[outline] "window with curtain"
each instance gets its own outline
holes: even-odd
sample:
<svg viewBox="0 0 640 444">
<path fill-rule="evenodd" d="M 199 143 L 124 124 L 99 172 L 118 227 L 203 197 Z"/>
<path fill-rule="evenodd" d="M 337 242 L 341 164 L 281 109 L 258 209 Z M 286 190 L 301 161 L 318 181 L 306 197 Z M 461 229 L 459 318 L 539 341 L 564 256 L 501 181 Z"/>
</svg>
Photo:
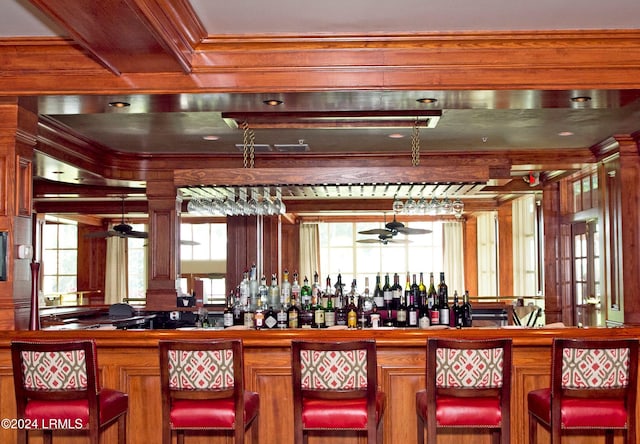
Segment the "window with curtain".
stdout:
<svg viewBox="0 0 640 444">
<path fill-rule="evenodd" d="M 369 277 L 369 283 L 371 290 L 375 284 L 375 277 L 379 273 L 383 282 L 385 274 L 399 273 L 401 285 L 404 286 L 407 272 L 418 275 L 421 271 L 428 286 L 428 274 L 433 271 L 437 281 L 439 272 L 444 270 L 443 247 L 443 223 L 438 221 L 418 222 L 405 223 L 407 227 L 431 229 L 433 233 L 407 236 L 399 234 L 394 239 L 411 241 L 408 243 L 396 243 L 382 244 L 358 243 L 357 240 L 371 238 L 371 235 L 358 234 L 360 231 L 383 228 L 384 223 L 360 222 L 332 222 L 318 224 L 320 248 L 320 265 L 323 275 L 323 282 L 328 274 L 334 284 L 337 274 L 341 273 L 343 282 L 348 289 L 352 280 L 356 279 L 360 292 L 364 289 L 365 278 Z"/>
<path fill-rule="evenodd" d="M 517 199 L 512 202 L 513 244 L 513 267 L 514 279 L 513 283 L 515 296 L 536 296 L 538 292 L 538 259 L 536 215 L 536 203 L 534 194 Z"/>
<path fill-rule="evenodd" d="M 478 266 L 478 296 L 497 296 L 497 269 L 496 212 L 479 212 L 477 218 L 477 244 Z"/>
<path fill-rule="evenodd" d="M 78 242 L 77 225 L 72 222 L 64 223 L 47 221 L 43 228 L 43 249 L 42 272 L 43 278 L 42 287 L 44 295 L 75 293 L 67 298 L 62 297 L 61 303 L 76 305 L 77 277 L 77 254 Z"/>
<path fill-rule="evenodd" d="M 128 254 L 127 269 L 128 278 L 127 287 L 128 297 L 135 299 L 146 299 L 147 281 L 147 239 L 133 238 L 127 239 L 127 256 Z M 141 224 L 132 225 L 134 231 L 145 231 L 145 226 Z"/>
</svg>

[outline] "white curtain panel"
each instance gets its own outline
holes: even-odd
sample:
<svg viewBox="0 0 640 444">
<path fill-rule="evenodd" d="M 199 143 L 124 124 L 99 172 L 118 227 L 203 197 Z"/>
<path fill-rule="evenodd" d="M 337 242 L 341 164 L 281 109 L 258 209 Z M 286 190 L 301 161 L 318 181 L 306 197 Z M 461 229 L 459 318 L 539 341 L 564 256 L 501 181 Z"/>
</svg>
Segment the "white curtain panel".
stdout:
<svg viewBox="0 0 640 444">
<path fill-rule="evenodd" d="M 496 212 L 484 212 L 477 215 L 477 236 L 478 240 L 477 244 L 478 264 L 478 296 L 497 296 L 497 247 Z"/>
<path fill-rule="evenodd" d="M 319 231 L 317 223 L 303 223 L 300 228 L 300 259 L 299 282 L 302 286 L 302 281 L 306 275 L 309 279 L 311 285 L 314 273 L 317 272 L 322 276 L 320 268 L 319 270 L 320 260 Z M 292 276 L 293 271 L 289 270 Z"/>
<path fill-rule="evenodd" d="M 464 226 L 462 221 L 456 221 L 454 222 L 445 222 L 443 225 L 443 255 L 445 278 L 448 288 L 449 298 L 449 302 L 452 303 L 455 290 L 461 298 L 465 290 L 464 259 Z M 436 285 L 440 277 L 435 275 Z"/>
<path fill-rule="evenodd" d="M 127 296 L 127 239 L 115 236 L 107 239 L 105 283 L 105 304 L 109 305 L 122 302 L 123 298 Z"/>
</svg>

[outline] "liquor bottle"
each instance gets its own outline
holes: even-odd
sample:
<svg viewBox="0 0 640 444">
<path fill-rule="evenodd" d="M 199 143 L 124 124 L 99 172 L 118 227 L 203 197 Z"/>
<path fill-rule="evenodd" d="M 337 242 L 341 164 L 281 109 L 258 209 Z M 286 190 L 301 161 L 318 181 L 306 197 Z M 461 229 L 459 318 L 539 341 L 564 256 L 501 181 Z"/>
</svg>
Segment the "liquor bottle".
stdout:
<svg viewBox="0 0 640 444">
<path fill-rule="evenodd" d="M 423 305 L 428 305 L 427 300 L 427 289 L 424 283 L 423 276 L 423 272 L 420 272 L 420 277 L 419 281 L 418 290 L 419 293 L 418 298 L 415 302 L 419 309 L 421 309 Z"/>
<path fill-rule="evenodd" d="M 457 290 L 454 290 L 454 295 L 453 302 L 449 307 L 449 326 L 452 327 L 456 327 L 456 306 L 458 301 L 458 297 Z"/>
<path fill-rule="evenodd" d="M 390 278 L 388 272 L 385 276 L 385 281 L 384 285 L 382 289 L 383 293 L 383 304 L 378 308 L 391 309 L 391 307 L 393 296 L 390 283 Z"/>
<path fill-rule="evenodd" d="M 369 318 L 368 316 L 371 311 L 367 312 L 365 308 L 365 301 L 364 297 L 362 297 L 357 307 L 357 329 L 363 329 L 369 327 Z"/>
<path fill-rule="evenodd" d="M 278 285 L 277 274 L 273 273 L 271 279 L 271 285 L 269 286 L 268 299 L 267 305 L 276 306 L 280 305 L 280 289 Z"/>
<path fill-rule="evenodd" d="M 234 325 L 234 316 L 232 298 L 232 294 L 230 294 L 226 299 L 226 305 L 223 314 L 223 326 L 226 328 L 230 327 Z"/>
<path fill-rule="evenodd" d="M 415 297 L 412 291 L 409 296 L 409 300 L 407 302 L 407 326 L 413 328 L 418 327 L 418 323 L 419 313 L 417 305 L 415 303 Z M 414 277 L 415 279 L 415 274 Z"/>
<path fill-rule="evenodd" d="M 299 284 L 298 277 L 298 273 L 294 271 L 293 278 L 293 282 L 291 288 L 291 299 L 295 299 L 296 301 L 300 302 L 300 294 L 301 288 Z"/>
<path fill-rule="evenodd" d="M 278 324 L 277 314 L 273 307 L 271 306 L 270 305 L 264 314 L 264 327 L 268 329 L 275 329 Z"/>
<path fill-rule="evenodd" d="M 347 314 L 346 307 L 344 303 L 344 299 L 342 279 L 341 275 L 339 272 L 335 286 L 335 296 L 334 298 L 336 302 L 335 315 L 335 324 L 338 326 L 347 326 Z"/>
<path fill-rule="evenodd" d="M 321 303 L 321 298 L 317 297 L 315 306 L 313 306 L 313 321 L 312 328 L 325 328 L 326 326 L 325 321 L 326 323 L 325 317 L 326 315 L 325 310 Z M 313 300 L 313 295 L 312 298 Z"/>
<path fill-rule="evenodd" d="M 299 328 L 300 326 L 299 321 L 300 315 L 300 310 L 298 306 L 298 300 L 293 298 L 291 300 L 291 306 L 287 309 L 288 328 Z"/>
<path fill-rule="evenodd" d="M 403 294 L 403 290 L 399 280 L 399 273 L 394 273 L 394 282 L 391 288 L 392 292 L 392 310 L 397 310 L 401 303 L 402 298 Z"/>
<path fill-rule="evenodd" d="M 467 289 L 463 296 L 462 314 L 463 320 L 463 327 L 472 327 L 472 307 L 469 300 L 469 293 Z"/>
<path fill-rule="evenodd" d="M 254 322 L 254 312 L 252 308 L 248 305 L 245 307 L 244 316 L 244 326 L 247 328 L 253 328 L 255 327 Z M 261 305 L 259 301 L 258 303 L 260 307 L 261 307 Z"/>
<path fill-rule="evenodd" d="M 373 328 L 379 328 L 381 324 L 381 317 L 377 306 L 374 301 L 374 304 L 371 313 L 369 317 L 369 325 Z"/>
<path fill-rule="evenodd" d="M 349 300 L 349 303 L 346 309 L 347 313 L 347 327 L 351 329 L 357 328 L 357 308 L 354 302 L 354 297 L 352 293 Z"/>
<path fill-rule="evenodd" d="M 276 314 L 277 328 L 282 329 L 287 328 L 288 326 L 288 313 L 284 306 L 281 306 Z"/>
<path fill-rule="evenodd" d="M 374 303 L 375 303 L 377 307 L 383 307 L 384 303 L 384 300 L 381 281 L 380 274 L 376 274 L 376 283 L 373 296 Z"/>
<path fill-rule="evenodd" d="M 300 298 L 302 307 L 309 305 L 310 307 L 311 303 L 311 293 L 312 289 L 309 285 L 308 279 L 305 275 L 305 277 L 303 281 L 303 286 L 301 287 Z"/>
<path fill-rule="evenodd" d="M 329 276 L 327 276 L 326 280 L 325 293 L 324 291 L 325 299 L 325 327 L 331 327 L 336 325 L 336 319 L 335 312 L 333 304 L 333 288 L 331 285 L 331 280 Z"/>
<path fill-rule="evenodd" d="M 384 310 L 385 312 L 385 316 L 383 321 L 383 325 L 386 327 L 395 327 L 396 324 L 393 310 L 391 309 L 389 304 L 389 306 Z"/>
<path fill-rule="evenodd" d="M 351 285 L 351 289 L 349 293 L 349 299 L 353 302 L 356 307 L 360 304 L 359 303 L 361 297 L 359 292 L 357 288 L 357 280 L 353 278 Z"/>
<path fill-rule="evenodd" d="M 237 287 L 233 296 L 229 296 L 234 298 L 233 307 L 234 325 L 244 325 L 244 307 L 241 305 L 239 297 L 239 287 Z"/>
<path fill-rule="evenodd" d="M 256 330 L 260 330 L 264 327 L 264 323 L 265 317 L 262 306 L 262 302 L 258 301 L 257 306 L 253 315 L 253 321 L 254 327 Z"/>
<path fill-rule="evenodd" d="M 240 289 L 240 297 L 241 303 L 244 307 L 245 306 L 249 305 L 250 301 L 249 292 L 249 284 L 248 271 L 244 271 L 242 280 L 239 285 Z"/>
<path fill-rule="evenodd" d="M 256 265 L 257 264 L 253 263 L 250 269 L 249 274 L 249 298 L 251 306 L 254 307 L 257 305 L 257 299 L 259 296 L 259 284 L 257 274 L 257 270 Z"/>
<path fill-rule="evenodd" d="M 427 304 L 425 304 L 420 307 L 419 312 L 418 327 L 421 329 L 427 329 L 431 324 L 431 315 Z"/>
<path fill-rule="evenodd" d="M 448 292 L 448 288 L 445 282 L 444 272 L 440 272 L 440 282 L 438 286 L 438 301 L 440 316 L 440 325 L 449 325 L 450 320 L 449 317 Z"/>
<path fill-rule="evenodd" d="M 361 296 L 362 304 L 364 310 L 367 315 L 370 313 L 373 306 L 373 298 L 370 292 L 369 285 L 369 278 L 365 276 L 365 285 L 364 290 Z"/>
<path fill-rule="evenodd" d="M 317 272 L 314 272 L 313 281 L 311 288 L 311 297 L 312 305 L 317 306 L 319 305 L 324 306 L 324 302 L 322 300 L 322 291 L 321 287 L 319 283 L 319 277 Z"/>
<path fill-rule="evenodd" d="M 308 329 L 312 328 L 313 322 L 313 313 L 312 308 L 310 304 L 310 293 L 309 297 L 305 300 L 308 302 L 303 303 L 300 310 L 299 315 L 299 321 L 300 327 L 304 329 Z M 308 291 L 310 292 L 310 286 Z"/>
<path fill-rule="evenodd" d="M 257 306 L 257 299 L 261 300 L 261 302 L 263 306 L 268 304 L 269 296 L 269 288 L 266 282 L 266 278 L 263 274 L 261 277 L 260 284 L 258 288 L 258 296 L 256 300 L 256 304 L 252 306 L 254 307 Z"/>
<path fill-rule="evenodd" d="M 280 300 L 280 304 L 287 308 L 290 305 L 291 295 L 291 284 L 289 281 L 289 273 L 286 268 L 283 273 L 283 277 L 280 292 L 281 290 Z"/>
<path fill-rule="evenodd" d="M 328 302 L 331 301 L 331 306 L 334 306 L 333 300 L 334 294 L 334 288 L 331 284 L 331 280 L 330 276 L 327 276 L 325 283 L 325 287 L 323 292 L 324 304 L 325 307 L 328 307 Z"/>
</svg>

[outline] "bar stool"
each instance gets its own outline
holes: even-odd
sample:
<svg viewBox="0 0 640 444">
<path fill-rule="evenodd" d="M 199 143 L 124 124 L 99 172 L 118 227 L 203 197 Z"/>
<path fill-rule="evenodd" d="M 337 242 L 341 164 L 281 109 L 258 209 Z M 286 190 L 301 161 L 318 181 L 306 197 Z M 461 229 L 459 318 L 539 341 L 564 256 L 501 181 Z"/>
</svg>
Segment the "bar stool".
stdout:
<svg viewBox="0 0 640 444">
<path fill-rule="evenodd" d="M 94 340 L 73 340 L 69 341 L 12 341 L 11 346 L 14 384 L 18 418 L 39 426 L 33 428 L 42 429 L 44 444 L 51 444 L 53 430 L 72 430 L 83 429 L 88 430 L 91 444 L 99 444 L 100 434 L 107 426 L 117 421 L 118 427 L 118 443 L 122 444 L 126 443 L 126 419 L 128 408 L 128 394 L 108 388 L 99 388 L 96 346 Z M 26 444 L 28 440 L 28 428 L 18 428 L 18 444 Z"/>
<path fill-rule="evenodd" d="M 557 338 L 553 340 L 552 351 L 551 387 L 528 392 L 529 432 L 529 444 L 535 444 L 537 439 L 537 426 L 538 422 L 551 433 L 551 443 L 560 444 L 564 430 L 604 430 L 606 444 L 614 444 L 614 430 L 621 430 L 627 444 L 636 444 L 636 408 L 638 361 L 638 339 L 561 339 Z"/>
<path fill-rule="evenodd" d="M 385 394 L 377 389 L 377 361 L 375 340 L 333 342 L 311 341 L 294 341 L 292 343 L 292 353 L 294 408 L 294 444 L 307 443 L 308 431 L 324 431 L 349 430 L 366 432 L 368 444 L 382 443 L 383 414 L 385 406 Z"/>
<path fill-rule="evenodd" d="M 161 387 L 162 395 L 162 428 L 163 444 L 171 444 L 172 431 L 176 431 L 178 444 L 183 444 L 185 430 L 208 430 L 232 435 L 236 444 L 243 444 L 247 428 L 252 427 L 252 443 L 258 443 L 259 394 L 244 390 L 243 349 L 241 339 L 232 340 L 198 341 L 159 341 Z"/>
<path fill-rule="evenodd" d="M 416 393 L 417 431 L 419 444 L 424 444 L 425 425 L 428 444 L 436 444 L 437 429 L 456 428 L 475 428 L 492 431 L 492 443 L 510 444 L 510 412 L 512 343 L 510 339 L 482 340 L 454 340 L 431 338 L 427 341 L 426 364 L 426 389 Z"/>
</svg>

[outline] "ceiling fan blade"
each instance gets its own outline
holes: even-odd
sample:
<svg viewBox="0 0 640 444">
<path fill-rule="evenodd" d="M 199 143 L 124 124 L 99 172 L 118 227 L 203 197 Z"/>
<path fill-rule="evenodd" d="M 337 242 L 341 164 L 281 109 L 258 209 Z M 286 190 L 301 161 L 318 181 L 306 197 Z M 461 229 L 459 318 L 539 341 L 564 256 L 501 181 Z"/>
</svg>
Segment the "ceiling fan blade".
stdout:
<svg viewBox="0 0 640 444">
<path fill-rule="evenodd" d="M 124 237 L 141 238 L 148 238 L 148 233 L 146 232 L 134 231 L 130 231 L 124 235 Z"/>
<path fill-rule="evenodd" d="M 372 235 L 381 235 L 385 236 L 390 234 L 390 231 L 385 229 L 368 229 L 370 230 L 366 230 L 358 232 L 359 234 Z"/>
<path fill-rule="evenodd" d="M 109 232 L 103 231 L 101 232 L 91 232 L 84 235 L 85 238 L 105 238 L 110 236 Z"/>
<path fill-rule="evenodd" d="M 383 240 L 376 238 L 372 238 L 368 239 L 362 239 L 355 241 L 358 243 L 379 243 L 383 242 Z"/>
<path fill-rule="evenodd" d="M 414 228 L 405 227 L 401 228 L 398 228 L 397 232 L 408 235 L 411 234 L 427 234 L 432 233 L 432 230 L 426 229 Z"/>
</svg>

